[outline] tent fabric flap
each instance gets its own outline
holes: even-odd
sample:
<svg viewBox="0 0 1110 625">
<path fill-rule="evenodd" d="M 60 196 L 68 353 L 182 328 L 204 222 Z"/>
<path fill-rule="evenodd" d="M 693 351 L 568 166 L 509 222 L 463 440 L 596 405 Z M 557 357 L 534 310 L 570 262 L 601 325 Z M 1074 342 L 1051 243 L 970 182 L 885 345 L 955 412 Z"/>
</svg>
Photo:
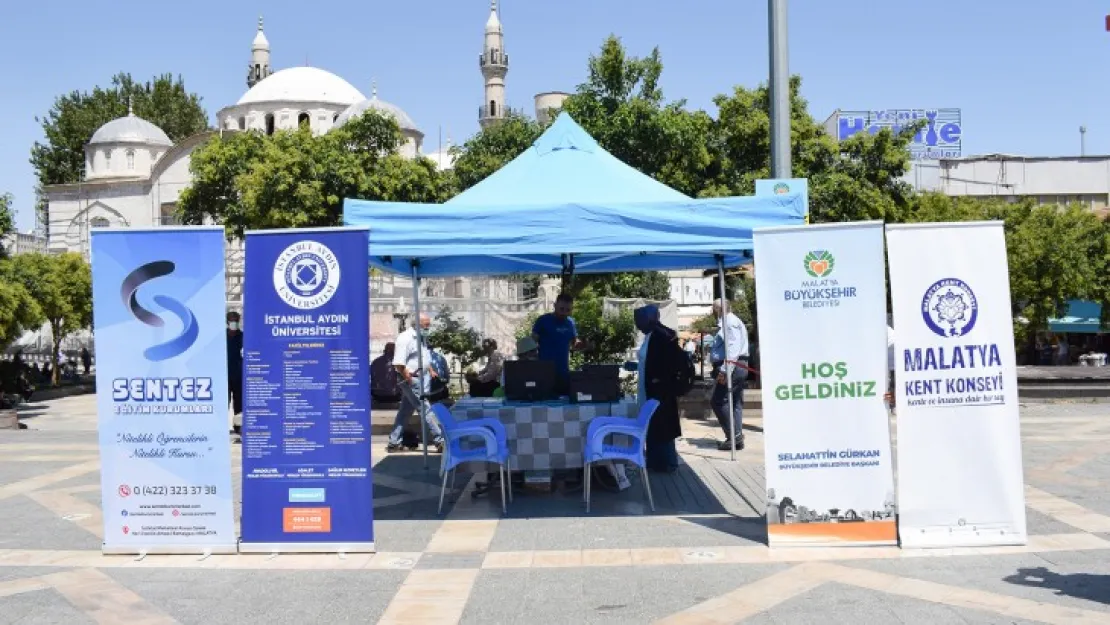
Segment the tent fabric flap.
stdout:
<svg viewBox="0 0 1110 625">
<path fill-rule="evenodd" d="M 576 273 L 711 268 L 717 265 L 716 255 L 723 255 L 729 267 L 749 261 L 754 228 L 804 224 L 806 207 L 801 195 L 793 194 L 770 197 L 741 197 L 617 203 L 601 202 L 494 204 L 479 205 L 378 202 L 349 199 L 344 201 L 344 224 L 370 227 L 369 252 L 372 266 L 408 274 L 416 261 L 422 276 L 491 275 L 518 273 L 556 273 L 564 266 L 565 254 L 572 254 Z"/>
<path fill-rule="evenodd" d="M 1101 321 L 1101 305 L 1096 302 L 1081 300 L 1070 300 L 1067 313 L 1063 318 L 1052 318 L 1048 319 L 1049 331 L 1056 333 L 1091 334 L 1103 332 Z"/>
</svg>

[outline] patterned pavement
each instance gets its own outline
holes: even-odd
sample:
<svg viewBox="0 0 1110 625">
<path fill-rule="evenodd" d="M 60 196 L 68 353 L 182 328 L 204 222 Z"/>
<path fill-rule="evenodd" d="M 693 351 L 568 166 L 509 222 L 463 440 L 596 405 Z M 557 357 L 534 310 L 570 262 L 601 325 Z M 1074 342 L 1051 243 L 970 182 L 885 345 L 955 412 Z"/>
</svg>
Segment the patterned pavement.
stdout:
<svg viewBox="0 0 1110 625">
<path fill-rule="evenodd" d="M 794 623 L 838 622 L 919 623 L 1110 623 L 1110 496 L 1102 486 L 1110 475 L 1110 404 L 1029 404 L 1022 412 L 1030 540 L 1027 546 L 910 552 L 892 548 L 768 550 L 758 509 L 762 491 L 762 442 L 758 418 L 747 418 L 749 448 L 733 464 L 711 444 L 717 434 L 708 422 L 685 422 L 682 471 L 652 480 L 658 513 L 649 513 L 638 481 L 623 494 L 596 492 L 593 513 L 585 515 L 580 493 L 520 493 L 504 517 L 498 504 L 468 495 L 474 476 L 459 476 L 460 495 L 442 518 L 435 515 L 438 487 L 436 465 L 425 470 L 420 455 L 384 455 L 382 440 L 375 445 L 376 554 L 324 555 L 102 556 L 99 550 L 102 533 L 94 403 L 88 396 L 45 402 L 26 415 L 29 430 L 0 432 L 0 623 L 474 623 Z M 234 480 L 238 481 L 239 446 L 233 447 Z"/>
</svg>

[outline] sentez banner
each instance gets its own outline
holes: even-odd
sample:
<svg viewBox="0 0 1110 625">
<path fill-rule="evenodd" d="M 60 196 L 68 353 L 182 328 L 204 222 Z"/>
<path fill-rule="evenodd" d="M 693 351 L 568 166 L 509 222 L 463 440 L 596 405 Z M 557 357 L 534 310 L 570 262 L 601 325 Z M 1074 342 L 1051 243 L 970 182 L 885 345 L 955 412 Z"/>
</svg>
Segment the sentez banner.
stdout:
<svg viewBox="0 0 1110 625">
<path fill-rule="evenodd" d="M 886 402 L 887 338 L 882 224 L 877 222 L 755 229 L 754 242 L 764 418 L 768 537 L 770 546 L 894 544 L 897 538 L 889 418 Z"/>
<path fill-rule="evenodd" d="M 894 322 L 899 472 L 900 535 L 903 547 L 943 547 L 1024 544 L 1027 538 L 1012 313 L 1005 239 L 1001 221 L 887 226 L 887 237 Z"/>
<path fill-rule="evenodd" d="M 225 322 L 224 234 L 222 228 L 93 229 L 91 245 L 94 309 L 94 335 L 97 359 L 97 400 L 105 553 L 234 553 L 236 548 L 232 500 Z"/>
<path fill-rule="evenodd" d="M 244 348 L 243 499 L 241 551 L 362 552 L 374 550 L 370 433 L 369 350 L 368 229 L 333 229 L 248 232 L 246 236 L 246 279 L 244 289 Z"/>
</svg>

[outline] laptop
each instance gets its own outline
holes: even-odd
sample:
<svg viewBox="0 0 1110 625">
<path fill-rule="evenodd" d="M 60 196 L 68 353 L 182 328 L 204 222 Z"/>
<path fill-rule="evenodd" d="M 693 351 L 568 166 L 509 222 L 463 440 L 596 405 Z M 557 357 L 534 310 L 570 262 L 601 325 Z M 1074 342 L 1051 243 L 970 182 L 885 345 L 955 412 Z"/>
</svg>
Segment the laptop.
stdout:
<svg viewBox="0 0 1110 625">
<path fill-rule="evenodd" d="M 537 360 L 519 360 L 504 362 L 505 394 L 505 399 L 511 401 L 539 402 L 557 398 L 555 390 L 556 384 L 555 366 L 553 362 Z"/>
</svg>

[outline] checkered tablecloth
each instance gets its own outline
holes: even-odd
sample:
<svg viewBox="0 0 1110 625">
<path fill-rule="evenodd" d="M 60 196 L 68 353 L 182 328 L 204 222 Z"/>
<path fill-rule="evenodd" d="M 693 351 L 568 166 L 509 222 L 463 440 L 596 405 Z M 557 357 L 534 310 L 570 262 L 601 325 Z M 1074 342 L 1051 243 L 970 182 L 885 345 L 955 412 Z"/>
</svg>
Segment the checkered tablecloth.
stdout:
<svg viewBox="0 0 1110 625">
<path fill-rule="evenodd" d="M 490 417 L 500 420 L 504 424 L 510 448 L 514 470 L 543 470 L 581 468 L 583 464 L 584 441 L 589 421 L 598 416 L 610 416 L 636 418 L 640 407 L 633 401 L 609 403 L 571 404 L 497 404 L 489 401 L 459 400 L 452 409 L 452 414 L 458 421 Z M 625 437 L 621 437 L 615 444 L 631 444 Z"/>
</svg>

